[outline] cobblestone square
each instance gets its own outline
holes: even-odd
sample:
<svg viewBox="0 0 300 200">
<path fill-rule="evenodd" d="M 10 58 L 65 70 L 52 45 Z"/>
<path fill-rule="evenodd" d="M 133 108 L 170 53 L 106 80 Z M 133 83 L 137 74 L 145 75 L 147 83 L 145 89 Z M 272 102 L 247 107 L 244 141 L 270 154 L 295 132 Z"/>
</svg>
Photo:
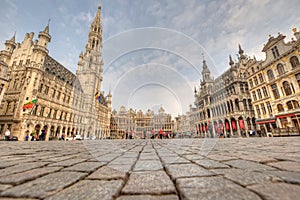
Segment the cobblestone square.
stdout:
<svg viewBox="0 0 300 200">
<path fill-rule="evenodd" d="M 13 142 L 0 142 L 0 199 L 7 199 L 155 199 L 282 199 L 297 199 L 300 194 L 300 137 L 291 137 L 287 138 L 249 138 L 203 139 L 143 140 L 111 140 L 89 141 Z"/>
</svg>

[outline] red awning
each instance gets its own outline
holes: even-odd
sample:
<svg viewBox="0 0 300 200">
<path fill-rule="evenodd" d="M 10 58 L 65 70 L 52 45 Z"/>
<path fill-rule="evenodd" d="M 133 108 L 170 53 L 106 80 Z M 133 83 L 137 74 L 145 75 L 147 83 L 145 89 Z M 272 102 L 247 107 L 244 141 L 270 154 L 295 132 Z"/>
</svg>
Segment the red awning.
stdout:
<svg viewBox="0 0 300 200">
<path fill-rule="evenodd" d="M 241 118 L 239 121 L 239 125 L 241 129 L 242 129 L 246 128 L 244 126 L 244 122 Z"/>
<path fill-rule="evenodd" d="M 226 130 L 229 131 L 230 129 L 229 124 L 226 120 L 225 124 Z"/>
<path fill-rule="evenodd" d="M 275 116 L 278 118 L 284 118 L 288 117 L 295 116 L 295 114 L 285 114 L 287 115 L 283 115 Z"/>
<path fill-rule="evenodd" d="M 232 123 L 232 130 L 236 130 L 236 122 L 234 121 L 230 122 Z"/>
<path fill-rule="evenodd" d="M 256 123 L 258 124 L 264 124 L 276 122 L 276 120 L 267 120 L 265 121 L 260 121 Z"/>
</svg>

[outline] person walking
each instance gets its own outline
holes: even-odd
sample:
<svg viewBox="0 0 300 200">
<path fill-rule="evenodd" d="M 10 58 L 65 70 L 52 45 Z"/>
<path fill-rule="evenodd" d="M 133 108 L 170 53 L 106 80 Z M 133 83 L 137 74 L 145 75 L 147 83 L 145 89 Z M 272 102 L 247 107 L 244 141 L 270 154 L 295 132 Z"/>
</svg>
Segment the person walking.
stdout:
<svg viewBox="0 0 300 200">
<path fill-rule="evenodd" d="M 28 141 L 29 140 L 29 136 L 30 135 L 26 134 L 25 139 L 25 141 Z"/>
<path fill-rule="evenodd" d="M 10 139 L 10 130 L 8 128 L 5 133 L 5 141 L 9 141 Z"/>
<path fill-rule="evenodd" d="M 161 129 L 160 128 L 159 133 L 160 139 L 163 139 L 163 130 Z"/>
</svg>

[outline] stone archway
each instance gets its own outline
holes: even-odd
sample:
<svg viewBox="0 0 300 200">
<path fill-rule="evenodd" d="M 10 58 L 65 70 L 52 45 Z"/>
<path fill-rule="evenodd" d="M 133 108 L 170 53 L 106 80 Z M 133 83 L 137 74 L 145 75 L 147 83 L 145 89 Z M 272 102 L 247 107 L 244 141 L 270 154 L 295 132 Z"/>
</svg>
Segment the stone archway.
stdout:
<svg viewBox="0 0 300 200">
<path fill-rule="evenodd" d="M 238 119 L 238 124 L 240 128 L 240 135 L 243 137 L 247 137 L 247 132 L 246 134 L 247 129 L 246 131 L 246 126 L 244 120 L 242 116 L 241 115 Z"/>
</svg>

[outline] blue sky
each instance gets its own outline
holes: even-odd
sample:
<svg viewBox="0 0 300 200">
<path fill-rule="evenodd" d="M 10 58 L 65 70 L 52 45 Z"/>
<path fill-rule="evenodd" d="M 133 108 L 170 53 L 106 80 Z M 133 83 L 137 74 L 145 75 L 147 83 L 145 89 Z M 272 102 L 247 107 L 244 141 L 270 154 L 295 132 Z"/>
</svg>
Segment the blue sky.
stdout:
<svg viewBox="0 0 300 200">
<path fill-rule="evenodd" d="M 113 94 L 113 107 L 118 110 L 121 105 L 144 110 L 148 108 L 157 109 L 161 104 L 165 107 L 166 111 L 175 115 L 187 111 L 189 104 L 193 103 L 193 86 L 199 85 L 203 53 L 214 76 L 218 75 L 228 69 L 228 55 L 232 54 L 235 58 L 239 42 L 247 54 L 263 60 L 265 55 L 260 52 L 268 38 L 268 34 L 275 35 L 280 32 L 286 35 L 289 40 L 292 36 L 291 28 L 295 27 L 300 28 L 300 19 L 299 15 L 300 5 L 299 0 L 279 0 L 275 1 L 267 0 L 139 0 L 31 0 L 1 0 L 0 12 L 2 16 L 0 20 L 0 48 L 3 49 L 5 40 L 10 39 L 15 31 L 17 41 L 22 42 L 26 32 L 34 32 L 36 39 L 39 31 L 43 30 L 49 19 L 51 17 L 50 32 L 52 40 L 49 46 L 50 55 L 75 73 L 77 67 L 78 55 L 84 50 L 90 25 L 96 13 L 98 2 L 102 4 L 103 41 L 104 79 L 102 88 L 107 92 L 110 87 Z"/>
</svg>

